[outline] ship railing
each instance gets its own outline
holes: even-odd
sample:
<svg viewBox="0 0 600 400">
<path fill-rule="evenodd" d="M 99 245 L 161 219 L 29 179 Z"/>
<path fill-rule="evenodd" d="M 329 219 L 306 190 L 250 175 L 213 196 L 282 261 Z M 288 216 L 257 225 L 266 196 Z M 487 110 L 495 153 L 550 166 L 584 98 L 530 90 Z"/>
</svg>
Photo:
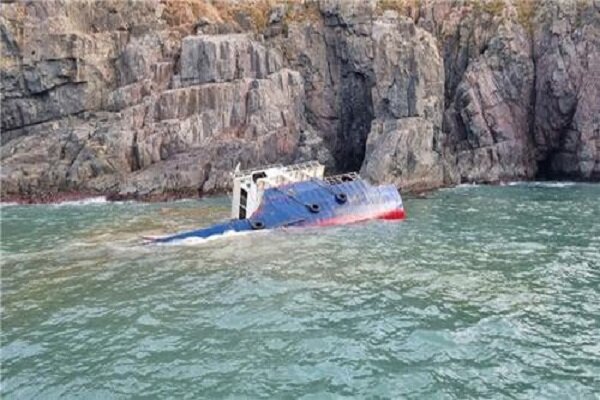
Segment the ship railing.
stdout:
<svg viewBox="0 0 600 400">
<path fill-rule="evenodd" d="M 328 176 L 324 177 L 324 181 L 331 185 L 338 184 L 345 182 L 354 181 L 359 179 L 360 177 L 358 173 L 356 172 L 348 172 L 350 173 L 346 173 L 330 176 Z"/>
<path fill-rule="evenodd" d="M 250 175 L 254 172 L 273 168 L 284 168 L 283 164 L 278 163 L 274 163 L 276 164 L 272 164 L 264 165 L 259 167 L 248 169 L 237 171 L 234 174 L 235 177 L 240 177 Z"/>
<path fill-rule="evenodd" d="M 312 160 L 314 161 L 309 161 L 296 164 L 293 164 L 286 167 L 287 170 L 292 171 L 298 171 L 302 170 L 313 169 L 321 166 L 321 165 L 318 161 Z"/>
<path fill-rule="evenodd" d="M 255 168 L 247 169 L 235 172 L 234 175 L 236 177 L 241 177 L 245 176 L 250 175 L 254 172 L 264 170 L 276 168 L 282 170 L 282 172 L 287 172 L 307 170 L 314 169 L 319 167 L 322 165 L 317 161 L 314 160 L 286 166 L 279 163 L 260 166 Z"/>
</svg>

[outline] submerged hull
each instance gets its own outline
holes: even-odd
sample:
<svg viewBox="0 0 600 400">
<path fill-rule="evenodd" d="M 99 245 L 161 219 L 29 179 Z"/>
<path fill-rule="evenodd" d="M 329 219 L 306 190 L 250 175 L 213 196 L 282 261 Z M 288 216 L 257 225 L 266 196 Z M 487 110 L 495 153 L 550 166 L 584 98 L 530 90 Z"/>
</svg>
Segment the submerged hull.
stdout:
<svg viewBox="0 0 600 400">
<path fill-rule="evenodd" d="M 401 196 L 396 188 L 391 185 L 373 186 L 360 179 L 332 184 L 322 180 L 314 180 L 299 182 L 268 189 L 264 193 L 260 206 L 249 218 L 232 220 L 205 228 L 152 239 L 155 243 L 165 243 L 194 238 L 204 239 L 229 232 L 237 232 L 288 227 L 330 226 L 357 222 L 374 219 L 400 220 L 405 217 Z"/>
</svg>

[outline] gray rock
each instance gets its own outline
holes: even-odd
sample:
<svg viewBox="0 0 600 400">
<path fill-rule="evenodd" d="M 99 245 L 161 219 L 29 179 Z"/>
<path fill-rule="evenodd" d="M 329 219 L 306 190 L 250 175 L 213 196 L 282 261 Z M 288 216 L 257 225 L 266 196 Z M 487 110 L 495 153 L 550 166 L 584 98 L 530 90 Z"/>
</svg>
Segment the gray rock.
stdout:
<svg viewBox="0 0 600 400">
<path fill-rule="evenodd" d="M 335 170 L 335 159 L 323 142 L 323 138 L 311 129 L 302 131 L 299 140 L 298 149 L 296 159 L 299 162 L 316 160 L 325 166 L 327 170 Z"/>
<path fill-rule="evenodd" d="M 375 183 L 392 183 L 407 191 L 418 191 L 441 187 L 444 183 L 444 175 L 442 158 L 435 148 L 436 129 L 433 122 L 423 117 L 406 117 L 408 118 L 379 120 L 374 121 L 368 138 L 365 161 L 360 172 L 362 176 Z"/>
<path fill-rule="evenodd" d="M 489 43 L 484 53 L 476 60 L 469 64 L 456 90 L 453 98 L 446 112 L 447 132 L 456 149 L 458 173 L 463 181 L 474 181 L 493 182 L 503 180 L 531 178 L 535 176 L 536 168 L 530 132 L 532 114 L 534 71 L 530 44 L 525 32 L 520 26 L 508 22 L 501 26 L 496 36 Z"/>
<path fill-rule="evenodd" d="M 536 146 L 536 154 L 545 175 L 581 179 L 600 179 L 600 117 L 598 112 L 600 95 L 600 83 L 597 78 L 600 74 L 600 14 L 591 2 L 581 2 L 577 5 L 565 2 L 553 1 L 545 3 L 540 11 L 534 34 L 536 68 L 534 137 Z"/>
<path fill-rule="evenodd" d="M 375 119 L 372 124 L 366 145 L 365 159 L 360 173 L 374 183 L 393 183 L 407 190 L 423 190 L 442 186 L 444 182 L 444 173 L 441 152 L 436 143 L 440 137 L 443 115 L 444 81 L 443 63 L 432 36 L 424 30 L 415 26 L 412 20 L 405 17 L 398 17 L 395 12 L 388 12 L 374 22 L 373 31 L 374 52 L 373 63 L 376 83 L 372 95 L 374 103 Z"/>
<path fill-rule="evenodd" d="M 61 85 L 76 81 L 77 75 L 77 61 L 74 59 L 62 59 L 60 60 L 49 60 L 38 63 L 34 66 L 28 66 L 23 69 L 23 76 L 26 89 L 32 94 L 40 94 Z"/>
<path fill-rule="evenodd" d="M 45 122 L 77 114 L 88 109 L 94 108 L 88 102 L 93 101 L 88 96 L 87 88 L 85 84 L 66 84 L 34 96 L 7 99 L 2 103 L 3 108 L 2 117 L 3 142 L 11 139 L 15 137 L 18 132 L 12 132 L 20 128 Z"/>
<path fill-rule="evenodd" d="M 375 117 L 383 119 L 388 118 L 394 119 L 419 116 L 432 120 L 439 129 L 441 127 L 443 111 L 443 101 L 444 79 L 443 61 L 439 55 L 434 39 L 430 34 L 414 25 L 413 21 L 405 17 L 400 18 L 386 16 L 373 22 L 373 46 L 374 50 L 373 65 L 375 76 L 375 86 L 373 90 Z"/>
<path fill-rule="evenodd" d="M 286 5 L 284 4 L 279 4 L 274 7 L 269 14 L 268 24 L 276 24 L 282 22 L 286 12 Z"/>
<path fill-rule="evenodd" d="M 42 2 L 15 2 L 4 4 L 0 18 L 2 114 L 0 193 L 32 196 L 41 191 L 80 190 L 142 196 L 146 194 L 211 192 L 225 190 L 230 183 L 229 171 L 240 161 L 246 167 L 272 162 L 290 162 L 315 158 L 327 164 L 330 171 L 346 171 L 361 168 L 364 175 L 375 182 L 393 182 L 407 189 L 418 190 L 465 181 L 487 182 L 542 177 L 600 180 L 600 125 L 599 116 L 600 17 L 598 1 L 566 2 L 558 1 L 534 2 L 531 10 L 516 0 L 489 2 L 421 0 L 416 7 L 388 11 L 380 1 L 332 0 L 276 6 L 261 17 L 270 17 L 262 36 L 240 30 L 257 28 L 254 13 L 220 11 L 209 3 L 160 1 L 95 3 L 51 0 Z"/>
<path fill-rule="evenodd" d="M 288 36 L 273 41 L 275 46 L 283 48 L 283 53 L 288 57 L 291 67 L 300 71 L 305 80 L 306 106 L 306 117 L 315 132 L 323 138 L 323 142 L 335 159 L 336 169 L 340 171 L 358 170 L 364 158 L 366 140 L 373 117 L 373 102 L 371 96 L 373 84 L 373 43 L 370 36 L 372 19 L 375 9 L 375 2 L 326 1 L 319 3 L 320 9 L 311 13 L 312 17 L 288 24 Z M 313 19 L 314 15 L 318 15 L 318 20 Z"/>
<path fill-rule="evenodd" d="M 190 36 L 185 38 L 182 43 L 181 68 L 181 80 L 186 86 L 214 82 L 227 82 L 244 78 L 263 78 L 281 68 L 281 57 L 276 50 L 268 49 L 256 42 L 251 40 L 248 34 L 231 34 L 227 35 L 210 35 Z"/>
</svg>

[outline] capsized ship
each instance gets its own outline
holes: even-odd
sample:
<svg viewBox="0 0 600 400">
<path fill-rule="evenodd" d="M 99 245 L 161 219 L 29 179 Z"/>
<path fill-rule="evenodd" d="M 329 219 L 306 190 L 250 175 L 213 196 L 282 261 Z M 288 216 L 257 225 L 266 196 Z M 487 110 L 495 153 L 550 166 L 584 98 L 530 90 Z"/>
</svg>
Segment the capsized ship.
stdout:
<svg viewBox="0 0 600 400">
<path fill-rule="evenodd" d="M 231 232 L 239 232 L 292 227 L 326 226 L 351 223 L 373 219 L 396 220 L 404 219 L 405 214 L 401 197 L 395 186 L 391 185 L 372 186 L 355 173 L 324 177 L 324 166 L 315 161 L 304 163 L 286 166 L 275 165 L 244 171 L 235 171 L 233 181 L 233 195 L 231 213 L 231 220 L 208 227 L 161 237 L 148 238 L 151 242 L 160 243 L 173 242 L 193 238 L 207 238 Z"/>
</svg>

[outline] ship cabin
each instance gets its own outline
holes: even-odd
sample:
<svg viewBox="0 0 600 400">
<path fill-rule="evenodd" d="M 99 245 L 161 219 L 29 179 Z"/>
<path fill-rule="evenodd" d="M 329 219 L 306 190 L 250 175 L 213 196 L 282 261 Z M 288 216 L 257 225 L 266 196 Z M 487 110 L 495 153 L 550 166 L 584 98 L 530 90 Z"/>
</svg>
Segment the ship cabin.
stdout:
<svg viewBox="0 0 600 400">
<path fill-rule="evenodd" d="M 233 195 L 231 213 L 231 219 L 242 219 L 249 218 L 256 210 L 260 205 L 264 191 L 270 188 L 277 187 L 288 184 L 316 179 L 323 180 L 324 176 L 325 167 L 317 161 L 310 161 L 308 162 L 286 166 L 277 164 L 250 170 L 240 171 L 235 171 L 233 179 Z"/>
</svg>

